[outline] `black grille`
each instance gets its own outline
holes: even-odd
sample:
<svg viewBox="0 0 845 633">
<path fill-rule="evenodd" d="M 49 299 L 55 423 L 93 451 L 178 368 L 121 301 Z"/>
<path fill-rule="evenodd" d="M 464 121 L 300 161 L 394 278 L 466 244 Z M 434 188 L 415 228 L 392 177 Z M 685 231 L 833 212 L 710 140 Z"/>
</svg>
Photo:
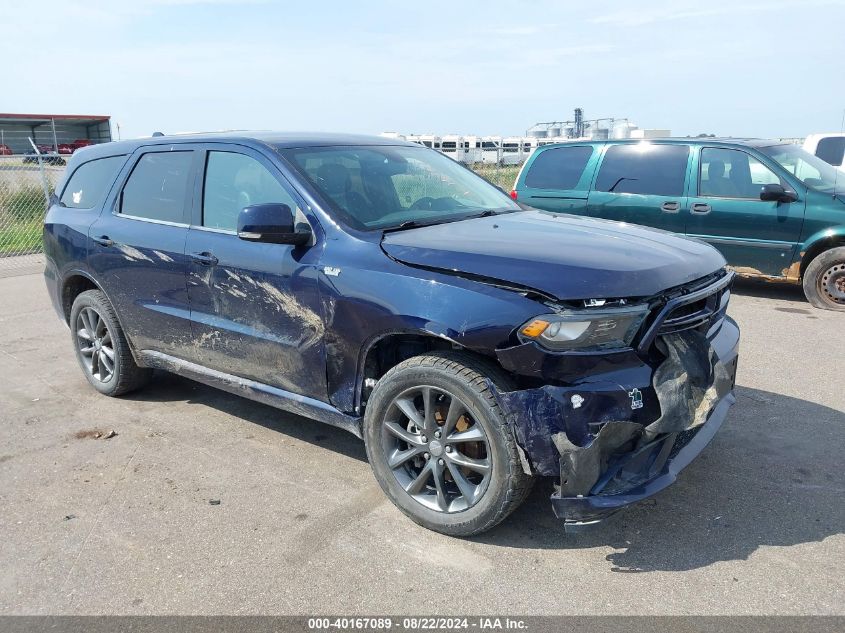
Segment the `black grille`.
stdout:
<svg viewBox="0 0 845 633">
<path fill-rule="evenodd" d="M 673 459 L 681 450 L 691 442 L 701 429 L 701 425 L 679 433 L 676 437 L 675 442 L 669 456 L 669 460 Z"/>
<path fill-rule="evenodd" d="M 656 337 L 693 329 L 697 329 L 705 333 L 725 317 L 730 294 L 730 285 L 735 274 L 730 273 L 714 278 L 710 277 L 673 290 L 671 294 L 672 298 L 653 308 L 653 317 L 640 342 L 640 351 L 646 351 Z"/>
</svg>

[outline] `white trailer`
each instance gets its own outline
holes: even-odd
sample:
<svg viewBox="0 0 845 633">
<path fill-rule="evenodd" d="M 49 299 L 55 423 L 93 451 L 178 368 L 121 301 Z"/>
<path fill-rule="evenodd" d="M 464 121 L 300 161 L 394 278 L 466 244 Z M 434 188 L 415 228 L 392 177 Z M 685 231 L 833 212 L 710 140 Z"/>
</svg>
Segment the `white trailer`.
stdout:
<svg viewBox="0 0 845 633">
<path fill-rule="evenodd" d="M 502 141 L 502 156 L 500 164 L 505 165 L 519 165 L 523 160 L 523 137 L 505 137 Z"/>
<path fill-rule="evenodd" d="M 501 164 L 502 152 L 502 137 L 496 136 L 484 136 L 481 140 L 481 162 L 485 164 Z"/>
<path fill-rule="evenodd" d="M 464 138 L 459 135 L 444 135 L 441 139 L 441 146 L 440 150 L 442 153 L 459 162 L 465 162 L 466 149 L 464 145 Z"/>
</svg>

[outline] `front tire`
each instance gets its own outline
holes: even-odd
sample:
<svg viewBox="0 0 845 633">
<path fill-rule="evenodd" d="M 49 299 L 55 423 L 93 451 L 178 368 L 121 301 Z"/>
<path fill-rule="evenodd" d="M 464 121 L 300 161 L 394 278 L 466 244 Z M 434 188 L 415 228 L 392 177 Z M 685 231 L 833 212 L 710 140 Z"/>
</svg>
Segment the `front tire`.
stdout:
<svg viewBox="0 0 845 633">
<path fill-rule="evenodd" d="M 71 309 L 70 322 L 71 335 L 77 359 L 89 384 L 102 394 L 109 396 L 118 396 L 139 388 L 148 382 L 152 370 L 139 367 L 132 356 L 127 339 L 119 324 L 113 307 L 104 293 L 99 290 L 89 290 L 79 294 L 74 301 Z"/>
<path fill-rule="evenodd" d="M 802 282 L 805 296 L 812 305 L 819 308 L 838 311 L 845 311 L 845 247 L 838 247 L 823 252 L 812 260 L 805 270 Z"/>
<path fill-rule="evenodd" d="M 467 354 L 454 352 L 434 352 L 406 360 L 390 370 L 379 380 L 367 405 L 364 423 L 364 434 L 368 457 L 375 476 L 385 493 L 398 508 L 418 524 L 435 531 L 454 536 L 468 536 L 481 533 L 498 524 L 519 506 L 531 490 L 534 478 L 524 473 L 515 440 L 488 386 L 488 379 L 500 388 L 508 389 L 508 378 L 494 366 Z"/>
</svg>

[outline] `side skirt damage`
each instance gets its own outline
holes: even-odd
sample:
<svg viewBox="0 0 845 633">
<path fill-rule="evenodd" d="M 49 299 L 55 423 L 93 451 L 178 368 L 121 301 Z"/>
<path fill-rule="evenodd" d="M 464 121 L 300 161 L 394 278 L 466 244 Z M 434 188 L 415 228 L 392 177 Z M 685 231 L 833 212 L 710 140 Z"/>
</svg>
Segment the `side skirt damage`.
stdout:
<svg viewBox="0 0 845 633">
<path fill-rule="evenodd" d="M 347 415 L 337 410 L 329 404 L 254 381 L 211 369 L 159 352 L 142 349 L 138 354 L 139 360 L 143 366 L 165 370 L 246 398 L 267 404 L 279 409 L 347 430 L 362 439 L 361 418 Z"/>
</svg>

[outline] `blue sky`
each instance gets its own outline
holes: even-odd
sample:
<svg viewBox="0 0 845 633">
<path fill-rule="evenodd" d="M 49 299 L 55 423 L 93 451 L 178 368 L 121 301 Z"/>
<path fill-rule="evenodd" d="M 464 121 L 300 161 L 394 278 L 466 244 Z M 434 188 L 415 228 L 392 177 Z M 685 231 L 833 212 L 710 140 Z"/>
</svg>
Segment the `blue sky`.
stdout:
<svg viewBox="0 0 845 633">
<path fill-rule="evenodd" d="M 12 0 L 0 0 L 0 48 L 4 78 L 0 90 L 0 111 L 111 114 L 126 138 L 158 131 L 172 132 L 226 129 L 324 130 L 375 133 L 383 131 L 495 134 L 520 134 L 535 121 L 570 118 L 574 106 L 584 107 L 586 117 L 629 117 L 642 127 L 669 128 L 676 134 L 716 133 L 720 135 L 786 137 L 839 129 L 845 109 L 845 0 L 569 1 L 477 1 L 369 2 L 365 0 L 293 2 L 221 0 L 40 0 L 35 4 Z"/>
</svg>

